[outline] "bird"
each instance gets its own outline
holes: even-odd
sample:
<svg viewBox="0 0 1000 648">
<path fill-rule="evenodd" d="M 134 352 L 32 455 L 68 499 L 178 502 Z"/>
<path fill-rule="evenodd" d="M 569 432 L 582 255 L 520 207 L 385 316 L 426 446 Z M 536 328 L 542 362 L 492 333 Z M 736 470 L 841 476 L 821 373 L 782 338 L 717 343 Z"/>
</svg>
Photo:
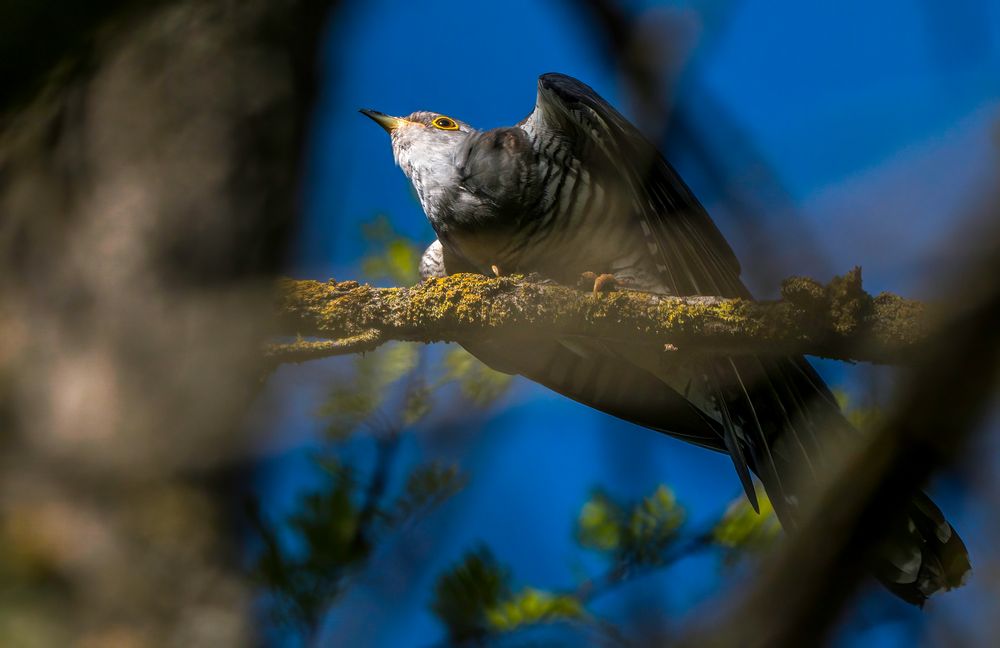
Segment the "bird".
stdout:
<svg viewBox="0 0 1000 648">
<path fill-rule="evenodd" d="M 539 77 L 534 111 L 514 126 L 479 130 L 454 117 L 422 110 L 401 118 L 365 108 L 360 111 L 390 133 L 394 160 L 410 180 L 437 238 L 420 258 L 420 274 L 424 279 L 462 272 L 529 275 L 538 281 L 574 286 L 592 280 L 594 292 L 621 287 L 660 295 L 754 299 L 741 279 L 741 264 L 719 228 L 673 167 L 641 132 L 587 84 L 566 75 L 550 72 Z M 742 354 L 687 358 L 642 344 L 577 336 L 550 339 L 479 338 L 462 341 L 466 349 L 494 370 L 525 377 L 577 401 L 620 418 L 730 456 L 749 503 L 760 512 L 753 476 L 758 477 L 783 527 L 793 530 L 803 514 L 805 488 L 859 432 L 849 423 L 828 386 L 804 357 Z M 932 594 L 963 585 L 971 570 L 968 552 L 957 532 L 927 495 L 917 491 L 887 539 L 873 553 L 871 569 L 878 580 L 901 599 L 921 607 Z"/>
</svg>

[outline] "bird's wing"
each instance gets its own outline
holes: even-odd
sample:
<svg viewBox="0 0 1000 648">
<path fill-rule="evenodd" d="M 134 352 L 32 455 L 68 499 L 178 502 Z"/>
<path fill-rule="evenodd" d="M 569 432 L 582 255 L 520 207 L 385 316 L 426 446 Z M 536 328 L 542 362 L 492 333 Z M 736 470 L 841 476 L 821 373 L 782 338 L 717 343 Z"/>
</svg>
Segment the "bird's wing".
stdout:
<svg viewBox="0 0 1000 648">
<path fill-rule="evenodd" d="M 691 443 L 717 451 L 727 451 L 721 426 L 674 390 L 664 385 L 658 378 L 612 353 L 588 352 L 583 348 L 591 341 L 580 341 L 576 344 L 560 340 L 479 338 L 462 343 L 467 350 L 495 370 L 523 376 L 571 399 L 612 415 L 658 431 L 665 432 Z M 436 240 L 425 251 L 419 264 L 422 279 L 445 276 L 459 272 L 476 272 L 470 265 Z M 670 421 L 669 430 L 662 425 L 665 419 Z"/>
<path fill-rule="evenodd" d="M 526 130 L 552 137 L 564 137 L 574 145 L 576 157 L 592 169 L 602 169 L 626 181 L 634 208 L 629 213 L 633 214 L 647 239 L 647 248 L 666 288 L 674 295 L 716 295 L 728 297 L 750 297 L 740 278 L 740 265 L 732 249 L 692 192 L 651 143 L 624 117 L 586 84 L 562 74 L 545 74 L 539 78 L 536 108 L 520 125 Z"/>
<path fill-rule="evenodd" d="M 562 74 L 546 74 L 539 78 L 536 107 L 520 126 L 536 136 L 562 138 L 572 146 L 574 156 L 601 180 L 627 188 L 627 193 L 618 199 L 630 200 L 632 208 L 618 211 L 631 221 L 621 225 L 641 230 L 646 240 L 645 252 L 657 269 L 662 290 L 675 295 L 710 295 L 752 298 L 740 279 L 740 267 L 735 254 L 701 204 L 657 149 L 624 117 L 586 84 Z M 815 452 L 806 439 L 815 418 L 839 415 L 826 387 L 803 358 L 762 359 L 748 356 L 705 361 L 702 406 L 708 408 L 722 425 L 724 442 L 750 501 L 757 507 L 749 471 L 754 468 L 764 481 L 780 514 L 789 498 L 779 474 L 787 474 L 790 465 L 809 465 L 812 458 L 798 452 L 799 447 Z M 632 359 L 639 363 L 642 358 L 632 353 Z"/>
<path fill-rule="evenodd" d="M 558 341 L 548 346 L 544 355 L 501 344 L 474 353 L 609 413 L 684 438 L 689 429 L 709 447 L 728 450 L 752 504 L 756 500 L 747 470 L 752 469 L 761 477 L 782 523 L 794 525 L 801 502 L 788 478 L 813 472 L 854 430 L 844 417 L 827 386 L 802 356 L 772 357 L 745 355 L 707 359 L 698 369 L 704 380 L 709 405 L 696 407 L 684 398 L 689 392 L 670 388 L 673 377 L 650 365 L 648 350 L 636 350 L 598 340 Z M 626 185 L 631 208 L 613 212 L 636 220 L 621 225 L 640 228 L 646 237 L 645 251 L 657 267 L 664 291 L 677 295 L 710 295 L 751 298 L 739 278 L 740 268 L 734 253 L 696 198 L 656 149 L 626 119 L 585 84 L 564 75 L 546 74 L 539 78 L 536 108 L 519 126 L 530 134 L 559 138 L 572 146 L 574 156 L 600 184 L 603 174 L 609 186 Z M 935 591 L 959 586 L 969 571 L 966 549 L 952 528 L 925 496 L 918 495 L 907 509 L 907 523 L 898 529 L 889 552 L 883 549 L 874 569 L 880 580 L 905 599 L 919 604 Z M 605 374 L 635 390 L 623 400 L 609 400 L 602 385 Z M 708 435 L 698 419 L 711 409 L 715 411 Z M 686 400 L 695 413 L 677 403 Z"/>
<path fill-rule="evenodd" d="M 581 340 L 579 344 L 573 344 L 573 340 L 542 341 L 537 339 L 496 338 L 463 342 L 463 346 L 471 353 L 494 369 L 523 376 L 576 401 L 627 421 L 667 434 L 696 445 L 721 452 L 728 451 L 721 426 L 680 394 L 662 383 L 658 378 L 615 354 L 606 352 L 588 353 L 591 340 Z"/>
</svg>

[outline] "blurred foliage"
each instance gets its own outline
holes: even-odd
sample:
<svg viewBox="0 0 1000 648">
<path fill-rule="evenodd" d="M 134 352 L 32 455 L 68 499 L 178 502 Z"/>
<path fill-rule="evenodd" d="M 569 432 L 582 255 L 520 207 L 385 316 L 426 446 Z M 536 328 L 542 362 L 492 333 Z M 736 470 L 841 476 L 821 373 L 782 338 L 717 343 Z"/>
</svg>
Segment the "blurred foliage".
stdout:
<svg viewBox="0 0 1000 648">
<path fill-rule="evenodd" d="M 375 352 L 354 357 L 349 375 L 331 382 L 326 399 L 316 411 L 330 440 L 341 441 L 358 431 L 379 432 L 396 431 L 416 425 L 434 412 L 434 396 L 449 384 L 454 383 L 463 397 L 477 407 L 485 408 L 496 402 L 509 388 L 513 377 L 495 371 L 487 367 L 461 347 L 450 348 L 433 357 L 417 344 L 398 342 L 385 345 Z"/>
<path fill-rule="evenodd" d="M 494 371 L 478 360 L 461 347 L 455 347 L 448 349 L 443 361 L 445 373 L 443 381 L 454 381 L 458 383 L 461 393 L 476 405 L 483 406 L 490 404 L 500 397 L 508 388 L 512 379 L 510 375 Z"/>
<path fill-rule="evenodd" d="M 408 476 L 403 495 L 397 499 L 390 520 L 395 523 L 401 523 L 414 518 L 423 512 L 440 504 L 463 488 L 467 482 L 466 477 L 454 466 L 443 466 L 433 463 L 416 469 Z"/>
<path fill-rule="evenodd" d="M 580 620 L 587 616 L 580 599 L 571 594 L 559 594 L 528 587 L 516 593 L 512 592 L 510 584 L 510 570 L 499 563 L 487 548 L 481 547 L 470 552 L 455 566 L 440 576 L 436 584 L 431 609 L 447 628 L 449 639 L 453 644 L 483 643 L 491 634 L 511 632 L 532 625 L 562 621 Z"/>
<path fill-rule="evenodd" d="M 317 412 L 317 416 L 324 420 L 326 433 L 331 440 L 342 440 L 362 428 L 375 429 L 381 427 L 395 428 L 401 425 L 413 425 L 430 411 L 430 393 L 417 384 L 405 394 L 406 401 L 401 420 L 388 424 L 379 410 L 388 397 L 390 386 L 404 378 L 411 375 L 419 361 L 418 347 L 413 344 L 399 342 L 385 345 L 376 352 L 357 356 L 353 360 L 350 376 L 332 382 L 326 399 Z"/>
<path fill-rule="evenodd" d="M 363 275 L 371 280 L 388 280 L 397 285 L 412 285 L 418 282 L 420 277 L 418 271 L 422 250 L 410 240 L 398 234 L 387 216 L 381 214 L 373 220 L 362 225 L 363 238 L 374 251 L 363 259 L 361 267 Z"/>
<path fill-rule="evenodd" d="M 301 496 L 295 512 L 278 527 L 266 522 L 258 509 L 251 510 L 251 519 L 264 546 L 255 566 L 255 573 L 265 587 L 276 597 L 277 605 L 275 612 L 280 621 L 291 621 L 308 626 L 315 624 L 331 601 L 337 596 L 351 572 L 367 558 L 372 547 L 361 531 L 360 512 L 356 503 L 356 486 L 351 470 L 328 459 L 322 462 L 331 480 L 326 487 Z M 288 534 L 299 547 L 298 551 L 287 549 L 288 542 L 282 542 L 282 534 Z"/>
<path fill-rule="evenodd" d="M 581 546 L 609 553 L 620 563 L 643 564 L 659 564 L 663 559 L 663 553 L 677 537 L 677 533 L 685 518 L 685 511 L 678 503 L 672 491 L 661 484 L 652 495 L 629 507 L 623 507 L 599 490 L 583 507 L 577 521 L 577 538 Z"/>
<path fill-rule="evenodd" d="M 656 563 L 660 561 L 662 551 L 676 536 L 676 532 L 685 519 L 685 511 L 678 504 L 672 491 L 661 484 L 656 491 L 633 508 L 628 521 L 628 532 L 625 536 L 626 541 L 624 544 L 637 562 L 641 563 L 645 562 Z"/>
<path fill-rule="evenodd" d="M 527 625 L 565 620 L 575 620 L 584 618 L 586 613 L 579 599 L 571 595 L 559 595 L 529 587 L 512 597 L 503 601 L 498 605 L 485 611 L 490 627 L 499 632 L 509 632 Z"/>
<path fill-rule="evenodd" d="M 323 447 L 312 459 L 327 476 L 320 487 L 301 496 L 288 516 L 270 522 L 255 506 L 250 514 L 262 546 L 253 569 L 269 596 L 277 623 L 294 623 L 307 635 L 315 633 L 324 615 L 360 571 L 368 567 L 375 547 L 461 490 L 468 480 L 457 468 L 432 461 L 409 470 L 398 492 L 389 492 L 389 483 L 395 481 L 395 452 L 403 433 L 440 415 L 470 415 L 462 400 L 484 408 L 499 399 L 510 383 L 510 377 L 490 370 L 461 348 L 436 349 L 411 343 L 391 343 L 372 353 L 339 360 L 325 398 L 315 413 L 324 430 Z M 509 595 L 503 576 L 489 573 L 495 563 L 487 553 L 471 554 L 466 568 L 439 592 L 443 613 L 473 619 L 470 626 L 485 627 L 485 610 Z M 394 231 L 389 220 L 381 216 L 364 226 L 364 237 L 372 249 L 361 265 L 370 280 L 384 279 L 400 285 L 416 283 L 420 249 Z M 368 470 L 360 470 L 338 455 L 338 450 L 350 441 L 375 444 L 375 458 Z M 542 602 L 525 598 L 526 613 L 537 616 Z M 485 588 L 449 600 L 447 591 L 461 592 L 466 585 Z M 442 395 L 442 389 L 454 383 L 458 390 Z M 479 606 L 475 613 L 461 606 Z"/>
<path fill-rule="evenodd" d="M 778 534 L 780 526 L 766 497 L 761 498 L 761 515 L 757 514 L 742 495 L 730 505 L 726 513 L 704 532 L 683 532 L 687 512 L 667 486 L 661 484 L 648 496 L 631 503 L 617 501 L 603 491 L 597 490 L 582 506 L 575 524 L 575 537 L 582 548 L 600 552 L 609 559 L 610 567 L 607 572 L 587 579 L 572 590 L 556 591 L 527 586 L 515 593 L 511 585 L 511 569 L 499 563 L 485 546 L 470 552 L 460 563 L 439 576 L 431 609 L 446 628 L 453 645 L 483 645 L 510 633 L 557 622 L 581 623 L 605 634 L 609 625 L 586 608 L 591 600 L 636 577 L 657 569 L 665 568 L 694 553 L 716 549 L 726 564 L 766 547 Z"/>
<path fill-rule="evenodd" d="M 490 551 L 484 546 L 468 553 L 459 563 L 439 577 L 435 586 L 431 609 L 447 628 L 451 642 L 459 644 L 482 640 L 490 631 L 487 613 L 511 597 L 510 574 L 507 568 L 499 564 Z"/>
<path fill-rule="evenodd" d="M 731 560 L 740 556 L 739 552 L 750 550 L 757 551 L 769 547 L 781 531 L 781 527 L 774 513 L 773 507 L 764 490 L 758 490 L 758 498 L 760 513 L 755 512 L 746 497 L 740 497 L 732 502 L 721 519 L 711 532 L 714 542 L 729 551 L 728 558 Z"/>
<path fill-rule="evenodd" d="M 366 490 L 354 476 L 354 470 L 331 457 L 316 457 L 315 462 L 325 470 L 328 480 L 322 487 L 300 496 L 293 513 L 279 523 L 268 522 L 254 506 L 250 517 L 263 545 L 253 571 L 273 597 L 275 618 L 281 623 L 292 622 L 307 629 L 314 628 L 330 605 L 342 592 L 352 576 L 365 566 L 375 544 L 386 534 L 397 530 L 399 526 L 439 504 L 462 488 L 466 480 L 455 467 L 444 467 L 434 464 L 417 468 L 409 476 L 403 494 L 383 509 L 380 504 L 380 493 L 374 492 L 370 484 Z"/>
<path fill-rule="evenodd" d="M 850 423 L 856 428 L 864 432 L 869 432 L 875 430 L 884 422 L 885 416 L 884 409 L 877 405 L 862 406 L 854 403 L 850 395 L 842 389 L 835 389 L 833 392 L 839 406 Z"/>
<path fill-rule="evenodd" d="M 623 512 L 616 503 L 603 493 L 597 492 L 592 497 L 582 508 L 577 523 L 577 540 L 582 546 L 600 551 L 613 551 L 620 547 Z"/>
</svg>

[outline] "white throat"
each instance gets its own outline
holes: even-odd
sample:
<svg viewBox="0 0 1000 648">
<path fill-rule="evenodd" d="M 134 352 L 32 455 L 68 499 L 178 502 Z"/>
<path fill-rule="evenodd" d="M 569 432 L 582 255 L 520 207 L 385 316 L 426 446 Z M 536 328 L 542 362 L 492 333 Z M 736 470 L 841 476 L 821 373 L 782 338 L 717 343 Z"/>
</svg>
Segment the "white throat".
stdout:
<svg viewBox="0 0 1000 648">
<path fill-rule="evenodd" d="M 465 142 L 467 135 L 454 133 L 443 134 L 421 127 L 411 127 L 393 133 L 393 154 L 396 163 L 413 184 L 425 213 L 432 222 L 436 221 L 439 213 L 438 209 L 445 195 L 453 191 L 459 182 L 456 159 Z"/>
</svg>

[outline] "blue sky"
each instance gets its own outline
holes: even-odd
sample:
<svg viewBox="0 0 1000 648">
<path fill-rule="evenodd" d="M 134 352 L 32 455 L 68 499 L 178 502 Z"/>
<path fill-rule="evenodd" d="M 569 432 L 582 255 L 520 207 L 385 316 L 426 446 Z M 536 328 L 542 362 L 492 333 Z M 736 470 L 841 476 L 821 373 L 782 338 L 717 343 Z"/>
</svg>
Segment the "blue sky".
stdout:
<svg viewBox="0 0 1000 648">
<path fill-rule="evenodd" d="M 759 243 L 779 253 L 782 272 L 810 274 L 822 279 L 862 264 L 868 288 L 920 295 L 948 257 L 937 252 L 996 163 L 995 135 L 1000 111 L 1000 1 L 945 0 L 823 3 L 706 0 L 680 3 L 631 2 L 650 23 L 677 18 L 693 28 L 695 42 L 677 96 L 733 182 L 754 193 L 752 162 L 766 164 L 784 193 L 781 206 L 748 223 L 686 160 L 682 150 L 675 162 L 729 237 L 757 294 L 773 294 L 775 286 L 761 280 Z M 629 114 L 614 67 L 569 3 L 552 0 L 465 3 L 378 0 L 350 5 L 330 27 L 323 53 L 325 86 L 315 117 L 295 271 L 298 276 L 354 278 L 364 249 L 359 224 L 386 213 L 401 232 L 428 243 L 433 236 L 406 180 L 393 164 L 387 136 L 356 111 L 364 107 L 402 115 L 421 108 L 443 112 L 483 128 L 512 124 L 532 110 L 537 75 L 551 70 L 578 76 Z M 698 521 L 719 512 L 740 489 L 728 458 L 694 448 L 580 406 L 521 381 L 491 415 L 456 433 L 465 439 L 452 454 L 474 478 L 469 487 L 396 545 L 384 546 L 377 558 L 390 566 L 420 556 L 425 570 L 402 585 L 374 576 L 351 593 L 328 623 L 325 640 L 334 645 L 428 645 L 440 638 L 440 628 L 426 610 L 432 578 L 476 542 L 484 542 L 513 569 L 519 583 L 547 587 L 572 586 L 582 568 L 600 567 L 571 542 L 572 520 L 594 485 L 624 496 L 640 496 L 664 481 L 672 485 Z M 337 359 L 281 369 L 272 380 L 265 398 L 276 408 L 264 427 L 272 431 L 260 481 L 266 507 L 280 511 L 309 480 L 304 451 L 318 432 L 311 415 Z M 711 596 L 719 586 L 718 574 L 705 560 L 690 560 L 602 600 L 598 609 L 620 619 L 634 602 L 658 601 L 675 618 Z M 840 638 L 842 645 L 906 645 L 932 621 L 873 590 L 855 616 L 862 620 Z M 942 504 L 976 550 L 977 513 L 956 496 L 953 477 L 939 489 Z M 832 384 L 860 392 L 871 372 L 824 361 L 819 366 Z M 426 431 L 415 430 L 406 441 L 407 462 L 434 454 Z M 731 129 L 736 129 L 759 155 L 757 161 L 729 158 Z M 944 599 L 938 609 L 957 615 L 976 594 L 973 586 Z M 729 120 L 726 130 L 718 126 L 720 110 Z"/>
</svg>

